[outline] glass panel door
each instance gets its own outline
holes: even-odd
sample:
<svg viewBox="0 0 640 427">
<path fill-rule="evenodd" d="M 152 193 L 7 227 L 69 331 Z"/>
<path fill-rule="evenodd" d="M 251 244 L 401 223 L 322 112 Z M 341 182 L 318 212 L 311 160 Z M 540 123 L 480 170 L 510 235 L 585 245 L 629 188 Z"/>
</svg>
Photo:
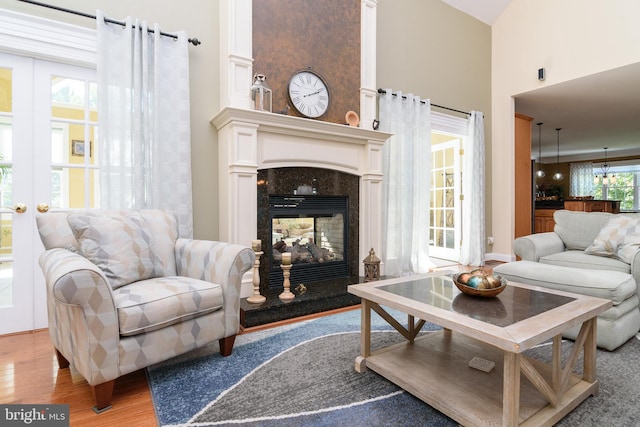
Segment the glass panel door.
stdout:
<svg viewBox="0 0 640 427">
<path fill-rule="evenodd" d="M 430 240 L 429 255 L 436 258 L 458 261 L 459 257 L 461 227 L 460 204 L 459 198 L 460 192 L 460 167 L 459 154 L 461 142 L 459 138 L 440 133 L 432 132 L 431 167 L 430 227 Z"/>
<path fill-rule="evenodd" d="M 43 328 L 47 327 L 47 316 L 44 280 L 37 261 L 43 250 L 36 228 L 35 217 L 53 211 L 97 207 L 99 198 L 97 191 L 97 117 L 95 71 L 77 67 L 9 55 L 0 54 L 0 305 L 0 334 Z"/>
</svg>

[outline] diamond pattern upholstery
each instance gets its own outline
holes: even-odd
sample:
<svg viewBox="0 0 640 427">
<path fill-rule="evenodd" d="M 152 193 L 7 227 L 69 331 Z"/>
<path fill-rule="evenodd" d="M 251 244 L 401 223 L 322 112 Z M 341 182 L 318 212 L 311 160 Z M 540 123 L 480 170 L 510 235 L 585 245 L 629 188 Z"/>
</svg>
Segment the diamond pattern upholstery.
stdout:
<svg viewBox="0 0 640 427">
<path fill-rule="evenodd" d="M 144 235 L 153 251 L 151 271 L 163 271 L 163 276 L 148 278 L 148 273 L 130 283 L 118 283 L 119 278 L 108 277 L 121 270 L 119 265 L 111 271 L 102 270 L 100 262 L 95 263 L 84 256 L 83 247 L 69 225 L 69 213 L 48 213 L 37 216 L 36 221 L 45 249 L 39 261 L 46 280 L 49 328 L 51 340 L 62 363 L 69 361 L 95 389 L 97 410 L 109 407 L 114 380 L 118 377 L 218 340 L 223 353 L 230 353 L 233 340 L 239 329 L 240 301 L 240 285 L 243 274 L 253 266 L 255 253 L 247 247 L 221 242 L 177 239 L 177 222 L 173 213 L 158 210 L 124 211 L 91 211 L 82 212 L 82 220 L 97 228 L 134 216 L 136 221 L 126 223 L 128 227 L 135 225 L 145 229 L 128 231 L 138 237 Z M 109 226 L 90 232 L 100 236 L 94 250 L 109 246 Z M 112 233 L 116 240 L 122 237 L 121 230 Z"/>
</svg>

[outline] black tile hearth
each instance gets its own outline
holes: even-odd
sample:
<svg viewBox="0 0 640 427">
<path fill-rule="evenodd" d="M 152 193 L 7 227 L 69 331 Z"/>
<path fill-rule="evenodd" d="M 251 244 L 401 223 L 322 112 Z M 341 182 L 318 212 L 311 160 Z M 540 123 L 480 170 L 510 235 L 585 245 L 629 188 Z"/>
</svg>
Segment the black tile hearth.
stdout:
<svg viewBox="0 0 640 427">
<path fill-rule="evenodd" d="M 346 278 L 342 279 L 333 279 L 306 285 L 306 291 L 302 292 L 295 286 L 291 285 L 291 291 L 296 295 L 295 299 L 287 303 L 282 302 L 278 297 L 283 288 L 269 289 L 261 293 L 268 299 L 264 303 L 259 305 L 248 303 L 246 298 L 241 300 L 241 325 L 246 328 L 335 309 L 360 304 L 360 298 L 348 293 L 346 288 L 351 284 L 362 283 L 364 278 Z"/>
</svg>

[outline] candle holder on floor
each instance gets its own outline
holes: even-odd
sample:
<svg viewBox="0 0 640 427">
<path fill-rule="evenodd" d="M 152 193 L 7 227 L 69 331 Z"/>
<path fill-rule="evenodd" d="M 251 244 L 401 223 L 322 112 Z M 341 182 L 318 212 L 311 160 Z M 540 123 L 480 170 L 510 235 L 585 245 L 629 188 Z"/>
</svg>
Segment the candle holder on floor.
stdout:
<svg viewBox="0 0 640 427">
<path fill-rule="evenodd" d="M 283 278 L 284 278 L 283 282 L 284 290 L 279 296 L 280 300 L 284 302 L 289 302 L 293 300 L 295 296 L 290 290 L 290 281 L 289 279 L 292 266 L 291 264 L 280 264 L 283 271 Z"/>
<path fill-rule="evenodd" d="M 260 259 L 264 252 L 260 251 L 260 246 L 254 248 L 255 254 L 255 258 L 253 270 L 253 294 L 247 298 L 247 302 L 254 304 L 261 304 L 266 301 L 266 297 L 260 294 L 260 277 L 259 273 Z"/>
</svg>

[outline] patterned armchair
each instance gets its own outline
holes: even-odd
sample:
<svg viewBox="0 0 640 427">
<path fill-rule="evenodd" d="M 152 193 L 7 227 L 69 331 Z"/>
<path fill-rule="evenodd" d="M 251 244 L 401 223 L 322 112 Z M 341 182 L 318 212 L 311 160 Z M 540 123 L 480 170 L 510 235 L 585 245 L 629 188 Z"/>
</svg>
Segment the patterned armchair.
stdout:
<svg viewBox="0 0 640 427">
<path fill-rule="evenodd" d="M 46 280 L 49 332 L 61 369 L 73 365 L 92 387 L 96 403 L 95 412 L 109 409 L 115 378 L 219 340 L 221 355 L 226 356 L 231 354 L 240 319 L 240 286 L 242 275 L 252 267 L 255 256 L 252 250 L 242 246 L 219 242 L 192 240 L 178 238 L 177 219 L 172 213 L 160 210 L 116 211 L 89 210 L 76 213 L 51 213 L 40 215 L 36 219 L 39 233 L 45 249 L 39 261 Z"/>
</svg>

